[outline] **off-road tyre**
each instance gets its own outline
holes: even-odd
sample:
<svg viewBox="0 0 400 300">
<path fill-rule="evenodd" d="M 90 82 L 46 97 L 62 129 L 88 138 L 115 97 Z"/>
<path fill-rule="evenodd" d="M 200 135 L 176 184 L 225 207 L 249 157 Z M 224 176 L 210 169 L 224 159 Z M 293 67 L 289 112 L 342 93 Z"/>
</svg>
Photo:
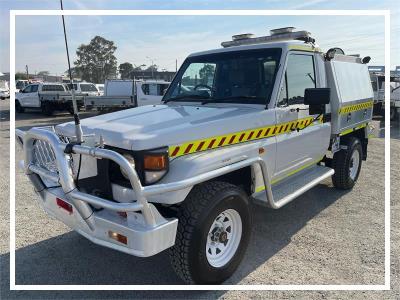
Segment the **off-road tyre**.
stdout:
<svg viewBox="0 0 400 300">
<path fill-rule="evenodd" d="M 41 103 L 41 109 L 43 114 L 47 116 L 52 116 L 54 112 L 54 110 L 52 106 L 52 104 L 46 101 Z"/>
<path fill-rule="evenodd" d="M 347 149 L 343 149 L 335 153 L 332 160 L 332 167 L 335 171 L 335 173 L 332 177 L 333 184 L 336 188 L 345 190 L 350 189 L 354 186 L 357 180 L 360 173 L 362 162 L 363 153 L 362 152 L 362 147 L 361 143 L 359 139 L 355 137 L 348 137 L 343 144 Z M 356 175 L 354 179 L 351 178 L 350 174 L 351 160 L 352 156 L 355 151 L 358 151 L 359 157 L 359 163 Z"/>
<path fill-rule="evenodd" d="M 16 100 L 15 105 L 15 109 L 17 113 L 23 113 L 25 110 L 21 105 L 19 101 L 20 100 Z"/>
<path fill-rule="evenodd" d="M 180 207 L 177 214 L 179 220 L 175 244 L 169 251 L 171 263 L 178 276 L 185 282 L 189 284 L 218 284 L 229 278 L 237 268 L 242 260 L 248 245 L 251 233 L 251 223 L 252 223 L 250 202 L 246 193 L 241 189 L 236 186 L 229 183 L 216 181 L 203 183 L 194 187 Z M 223 212 L 228 209 L 233 209 L 239 214 L 242 224 L 242 231 L 239 244 L 231 259 L 224 265 L 217 268 L 211 265 L 208 260 L 206 251 L 207 239 L 211 227 L 215 219 Z"/>
<path fill-rule="evenodd" d="M 399 117 L 399 115 L 397 109 L 395 107 L 391 107 L 390 110 L 390 120 L 392 120 L 393 121 L 398 119 Z"/>
</svg>

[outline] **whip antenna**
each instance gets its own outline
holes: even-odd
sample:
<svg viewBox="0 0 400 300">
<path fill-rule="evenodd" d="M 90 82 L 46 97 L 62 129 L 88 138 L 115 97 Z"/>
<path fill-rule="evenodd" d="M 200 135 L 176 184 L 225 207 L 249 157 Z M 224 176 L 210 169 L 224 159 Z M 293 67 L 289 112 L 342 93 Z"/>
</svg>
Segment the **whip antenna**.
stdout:
<svg viewBox="0 0 400 300">
<path fill-rule="evenodd" d="M 69 53 L 68 46 L 65 24 L 64 16 L 62 13 L 62 19 L 64 35 L 65 44 L 67 57 L 68 65 L 68 70 L 70 81 L 71 92 L 73 107 L 73 112 L 75 127 L 75 133 L 78 144 L 83 142 L 82 136 L 83 136 L 82 128 L 81 127 L 77 104 L 75 96 L 75 92 L 73 82 L 72 72 L 71 69 Z M 61 9 L 63 12 L 63 4 L 62 0 L 60 0 Z"/>
</svg>

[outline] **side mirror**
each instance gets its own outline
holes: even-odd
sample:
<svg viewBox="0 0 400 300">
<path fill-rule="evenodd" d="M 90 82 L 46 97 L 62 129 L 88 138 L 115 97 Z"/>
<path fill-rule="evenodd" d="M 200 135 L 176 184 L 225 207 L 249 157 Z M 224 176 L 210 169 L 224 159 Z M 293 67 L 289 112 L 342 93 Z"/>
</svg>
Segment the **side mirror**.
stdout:
<svg viewBox="0 0 400 300">
<path fill-rule="evenodd" d="M 330 103 L 330 88 L 307 88 L 309 89 L 305 89 L 304 99 L 304 103 L 305 105 L 309 105 L 309 111 L 310 115 L 317 114 L 325 114 L 325 105 Z"/>
</svg>

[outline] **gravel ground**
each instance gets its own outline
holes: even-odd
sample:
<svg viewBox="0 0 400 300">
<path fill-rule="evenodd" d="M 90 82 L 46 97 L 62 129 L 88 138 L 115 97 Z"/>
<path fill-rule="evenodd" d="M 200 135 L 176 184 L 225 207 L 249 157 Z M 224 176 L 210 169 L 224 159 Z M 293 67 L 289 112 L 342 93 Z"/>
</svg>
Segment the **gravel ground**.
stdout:
<svg viewBox="0 0 400 300">
<path fill-rule="evenodd" d="M 363 166 L 358 183 L 351 192 L 336 191 L 328 180 L 314 188 L 280 210 L 273 210 L 257 206 L 254 210 L 254 230 L 246 256 L 234 276 L 226 284 L 384 284 L 384 139 L 378 138 L 370 140 L 368 159 Z M 57 221 L 49 218 L 39 207 L 36 202 L 37 197 L 27 179 L 21 172 L 16 173 L 16 284 L 181 284 L 171 269 L 166 252 L 145 259 L 134 257 L 95 245 Z M 9 159 L 9 100 L 1 101 L 0 150 L 4 158 L 0 162 L 0 178 L 1 202 L 0 219 L 1 229 L 0 236 L 1 290 L 0 299 L 78 299 L 175 298 L 181 299 L 200 298 L 245 299 L 251 298 L 314 299 L 342 299 L 346 298 L 359 299 L 371 298 L 378 299 L 400 299 L 399 224 L 400 141 L 399 124 L 392 124 L 391 144 L 392 158 L 392 199 L 391 203 L 392 231 L 391 290 L 358 292 L 326 291 L 311 292 L 303 291 L 239 291 L 171 292 L 95 291 L 9 291 Z M 48 125 L 70 120 L 70 115 L 60 114 L 52 118 L 46 118 L 37 113 L 27 113 L 17 116 L 16 127 L 26 129 L 32 126 Z M 383 122 L 378 119 L 374 121 L 379 138 L 383 136 Z M 17 160 L 21 159 L 21 151 L 17 150 Z"/>
</svg>

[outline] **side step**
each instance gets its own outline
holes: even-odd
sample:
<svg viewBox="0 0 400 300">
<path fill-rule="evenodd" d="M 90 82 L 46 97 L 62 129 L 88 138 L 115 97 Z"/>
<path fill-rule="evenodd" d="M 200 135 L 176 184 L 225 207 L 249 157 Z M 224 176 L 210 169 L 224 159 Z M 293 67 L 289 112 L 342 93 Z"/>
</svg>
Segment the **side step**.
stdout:
<svg viewBox="0 0 400 300">
<path fill-rule="evenodd" d="M 265 191 L 258 193 L 254 198 L 256 202 L 260 202 L 269 206 L 276 209 L 281 207 L 286 204 L 290 202 L 316 185 L 325 179 L 333 175 L 335 170 L 324 166 L 319 165 L 315 165 L 311 167 L 301 171 L 279 182 L 272 186 L 272 192 L 273 198 L 271 203 L 267 200 L 267 196 Z"/>
</svg>

